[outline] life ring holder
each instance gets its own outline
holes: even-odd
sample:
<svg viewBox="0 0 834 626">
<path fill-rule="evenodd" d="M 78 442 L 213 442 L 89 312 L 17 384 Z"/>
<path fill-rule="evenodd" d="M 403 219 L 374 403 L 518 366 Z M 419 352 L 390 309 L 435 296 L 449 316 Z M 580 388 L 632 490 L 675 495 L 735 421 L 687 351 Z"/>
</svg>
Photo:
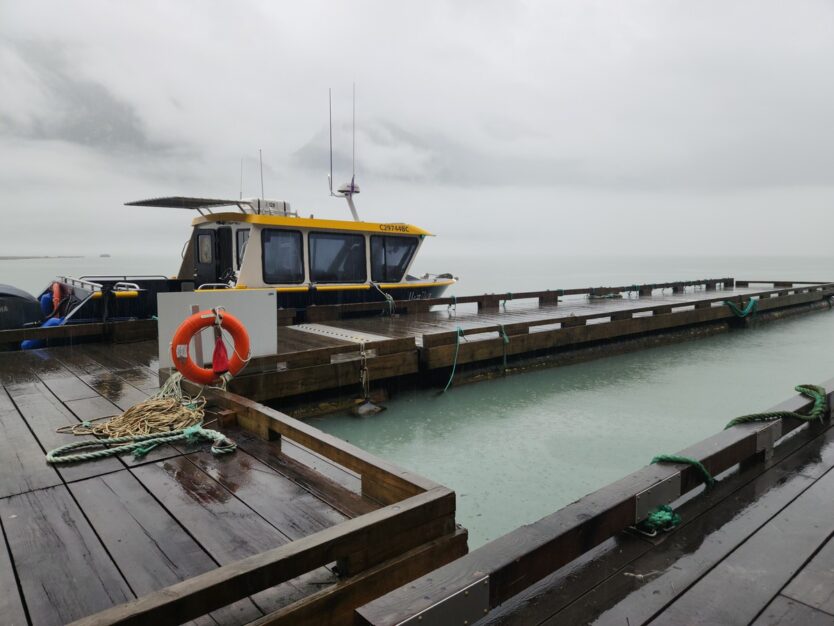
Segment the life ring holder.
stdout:
<svg viewBox="0 0 834 626">
<path fill-rule="evenodd" d="M 220 381 L 227 382 L 244 368 L 250 358 L 250 338 L 245 326 L 233 315 L 224 311 L 221 306 L 213 309 L 200 311 L 187 318 L 175 331 L 170 347 L 170 355 L 174 365 L 184 378 L 201 385 L 211 385 Z M 194 362 L 190 354 L 190 344 L 192 339 L 204 329 L 214 325 L 230 334 L 234 342 L 234 350 L 230 359 L 227 372 L 217 372 L 212 369 L 202 367 Z"/>
</svg>

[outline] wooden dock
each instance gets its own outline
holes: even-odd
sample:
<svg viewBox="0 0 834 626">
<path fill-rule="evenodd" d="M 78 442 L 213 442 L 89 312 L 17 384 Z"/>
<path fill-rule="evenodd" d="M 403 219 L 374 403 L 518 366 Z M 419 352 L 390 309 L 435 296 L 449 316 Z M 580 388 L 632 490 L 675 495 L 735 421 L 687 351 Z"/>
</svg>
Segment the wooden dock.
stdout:
<svg viewBox="0 0 834 626">
<path fill-rule="evenodd" d="M 320 399 L 359 395 L 364 374 L 374 388 L 390 389 L 402 383 L 443 386 L 452 378 L 452 385 L 483 376 L 501 375 L 509 370 L 574 362 L 717 333 L 758 320 L 830 307 L 834 283 L 818 282 L 752 281 L 719 278 L 694 281 L 482 295 L 396 302 L 314 306 L 302 311 L 279 309 L 278 354 L 253 359 L 228 388 L 255 401 L 279 401 L 286 410 L 307 405 L 315 408 Z M 15 346 L 25 337 L 81 343 L 97 339 L 119 342 L 155 338 L 155 321 L 138 321 L 7 331 L 0 332 L 0 345 Z M 755 299 L 756 314 L 742 321 L 726 303 L 730 301 L 742 309 Z"/>
<path fill-rule="evenodd" d="M 834 624 L 834 437 L 829 410 L 823 420 L 780 419 L 735 426 L 678 453 L 701 461 L 718 482 L 706 491 L 700 473 L 689 464 L 652 464 L 531 524 L 522 527 L 417 580 L 358 609 L 360 624 L 382 626 L 425 623 L 440 626 L 476 623 L 481 626 L 582 624 L 613 625 L 785 625 L 810 626 Z M 656 506 L 671 503 L 683 520 L 677 528 L 650 538 L 629 528 Z M 796 396 L 770 410 L 807 413 L 812 404 L 805 396 Z M 834 378 L 823 385 L 834 390 Z"/>
<path fill-rule="evenodd" d="M 201 446 L 162 446 L 138 461 L 128 456 L 54 468 L 45 463 L 45 451 L 77 439 L 55 429 L 118 414 L 153 393 L 159 385 L 155 344 L 146 342 L 116 345 L 88 344 L 0 354 L 0 524 L 4 541 L 0 548 L 0 612 L 3 624 L 178 624 L 193 620 L 200 624 L 353 624 L 353 608 L 466 552 L 466 531 L 455 526 L 455 493 L 248 399 L 217 391 L 209 399 L 209 416 L 219 421 L 209 427 L 222 430 L 239 444 L 236 453 L 217 457 Z"/>
</svg>

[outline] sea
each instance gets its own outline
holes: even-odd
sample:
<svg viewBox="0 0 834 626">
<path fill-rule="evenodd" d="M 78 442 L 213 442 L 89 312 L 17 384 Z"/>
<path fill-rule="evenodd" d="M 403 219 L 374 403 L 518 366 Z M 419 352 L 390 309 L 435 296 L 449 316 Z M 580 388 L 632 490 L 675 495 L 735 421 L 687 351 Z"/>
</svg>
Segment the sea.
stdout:
<svg viewBox="0 0 834 626">
<path fill-rule="evenodd" d="M 822 382 L 834 375 L 834 312 L 822 311 L 721 335 L 573 365 L 524 373 L 451 388 L 445 395 L 431 388 L 397 393 L 386 402 L 387 410 L 373 417 L 356 418 L 346 413 L 311 419 L 310 424 L 457 491 L 458 521 L 470 531 L 470 548 L 475 548 L 523 524 L 530 523 L 648 463 L 656 454 L 676 452 L 718 431 L 734 416 L 764 410 L 791 395 L 796 384 Z M 824 281 L 834 279 L 834 257 L 739 257 L 565 256 L 485 251 L 481 254 L 420 256 L 413 274 L 450 272 L 461 279 L 450 293 L 462 295 L 727 277 L 752 280 Z M 174 275 L 178 269 L 178 258 L 114 255 L 106 259 L 98 257 L 0 260 L 0 281 L 39 293 L 55 275 Z"/>
</svg>

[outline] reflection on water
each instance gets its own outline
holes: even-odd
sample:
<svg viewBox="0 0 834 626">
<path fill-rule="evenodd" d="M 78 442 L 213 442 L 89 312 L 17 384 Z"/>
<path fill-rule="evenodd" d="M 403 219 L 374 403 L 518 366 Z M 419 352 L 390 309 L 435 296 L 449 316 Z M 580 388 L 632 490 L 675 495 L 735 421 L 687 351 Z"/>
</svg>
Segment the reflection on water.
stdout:
<svg viewBox="0 0 834 626">
<path fill-rule="evenodd" d="M 401 393 L 391 400 L 385 413 L 361 420 L 345 414 L 312 420 L 315 426 L 457 490 L 460 522 L 470 530 L 470 547 L 475 547 L 522 524 L 530 522 L 646 464 L 655 454 L 674 452 L 722 429 L 732 416 L 762 410 L 793 394 L 794 384 L 823 381 L 834 374 L 834 313 L 822 312 L 709 338 L 570 366 L 533 372 L 455 388 L 443 396 L 426 390 Z"/>
</svg>

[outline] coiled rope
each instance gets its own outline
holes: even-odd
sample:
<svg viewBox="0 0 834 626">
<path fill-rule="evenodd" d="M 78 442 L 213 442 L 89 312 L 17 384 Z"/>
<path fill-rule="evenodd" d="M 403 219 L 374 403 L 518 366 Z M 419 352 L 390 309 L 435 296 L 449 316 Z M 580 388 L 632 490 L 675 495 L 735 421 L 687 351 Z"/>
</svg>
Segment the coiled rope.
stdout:
<svg viewBox="0 0 834 626">
<path fill-rule="evenodd" d="M 645 536 L 654 537 L 660 531 L 667 532 L 678 526 L 681 522 L 681 517 L 668 505 L 662 505 L 648 513 L 646 518 L 638 523 L 634 528 Z M 697 469 L 707 487 L 713 487 L 715 480 L 703 464 L 696 459 L 678 455 L 663 454 L 654 457 L 650 464 L 665 463 L 679 463 L 689 465 Z"/>
<path fill-rule="evenodd" d="M 725 426 L 725 430 L 740 424 L 769 421 L 785 418 L 796 419 L 809 422 L 819 419 L 821 421 L 828 411 L 828 402 L 826 389 L 820 386 L 809 384 L 802 384 L 795 387 L 796 391 L 814 401 L 812 408 L 807 414 L 801 414 L 791 411 L 779 411 L 758 413 L 737 417 L 732 420 Z"/>
<path fill-rule="evenodd" d="M 56 429 L 59 434 L 92 435 L 100 438 L 65 445 L 49 452 L 45 458 L 49 464 L 72 463 L 118 455 L 133 451 L 135 457 L 141 457 L 159 445 L 181 441 L 192 442 L 202 440 L 212 441 L 212 454 L 224 454 L 234 451 L 236 444 L 217 431 L 202 428 L 206 401 L 200 394 L 194 397 L 184 394 L 182 390 L 182 375 L 176 371 L 154 396 L 128 409 L 120 415 L 99 423 L 88 421 Z M 83 452 L 76 451 L 92 449 L 98 450 Z"/>
</svg>

